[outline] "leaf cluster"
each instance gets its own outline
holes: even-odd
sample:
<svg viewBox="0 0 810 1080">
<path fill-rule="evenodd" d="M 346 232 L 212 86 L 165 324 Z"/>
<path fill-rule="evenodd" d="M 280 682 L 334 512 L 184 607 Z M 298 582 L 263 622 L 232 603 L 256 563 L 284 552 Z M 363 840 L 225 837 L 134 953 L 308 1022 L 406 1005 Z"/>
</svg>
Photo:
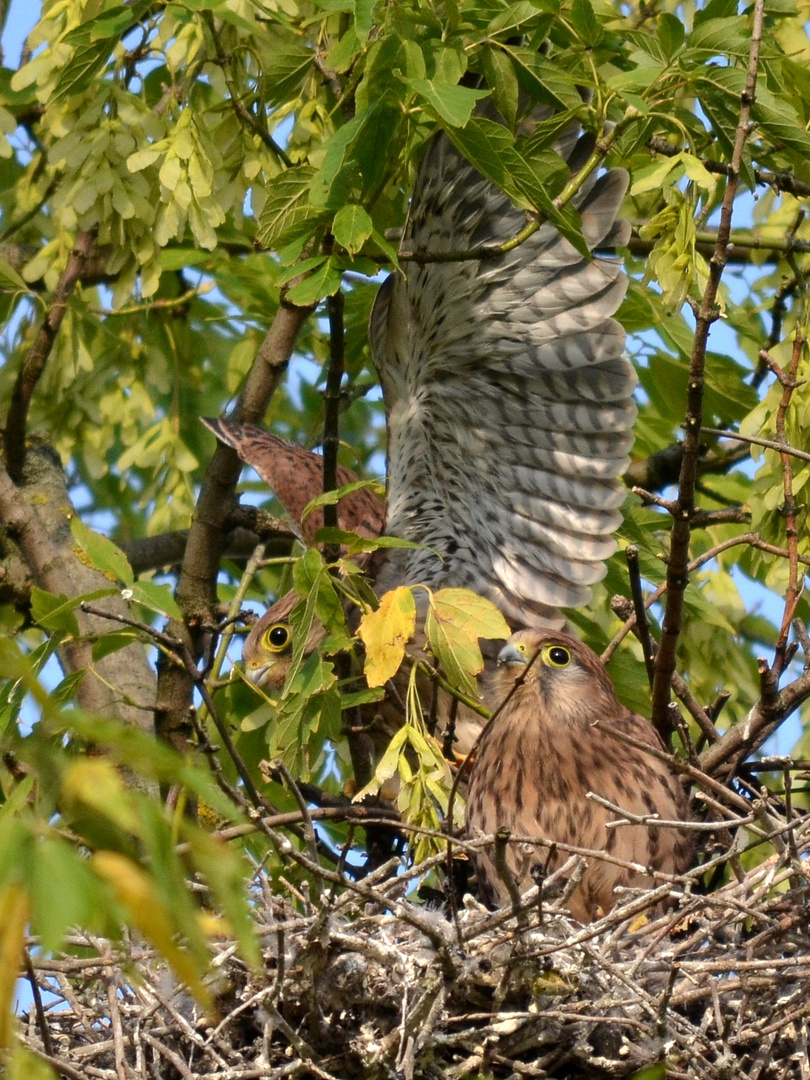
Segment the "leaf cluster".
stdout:
<svg viewBox="0 0 810 1080">
<path fill-rule="evenodd" d="M 3 734 L 0 895 L 1 1014 L 27 924 L 52 948 L 73 923 L 113 936 L 126 924 L 162 951 L 203 1000 L 208 909 L 221 911 L 248 959 L 253 953 L 240 883 L 259 859 L 305 903 L 318 875 L 286 861 L 283 842 L 239 833 L 227 849 L 178 809 L 197 801 L 235 830 L 251 814 L 294 814 L 317 796 L 328 811 L 351 803 L 349 735 L 356 709 L 375 705 L 400 666 L 421 606 L 431 666 L 469 697 L 480 662 L 477 639 L 506 633 L 476 602 L 448 590 L 429 596 L 414 583 L 373 603 L 347 556 L 338 561 L 342 579 L 317 551 L 246 569 L 242 548 L 223 562 L 219 593 L 233 619 L 243 602 L 265 605 L 293 587 L 302 599 L 292 618 L 297 650 L 285 690 L 270 704 L 240 678 L 228 627 L 218 651 L 211 607 L 173 597 L 179 559 L 155 554 L 137 576 L 123 557 L 188 528 L 214 447 L 196 418 L 223 413 L 261 365 L 268 327 L 292 305 L 312 307 L 341 288 L 345 299 L 345 363 L 339 436 L 341 461 L 363 475 L 381 475 L 386 426 L 365 330 L 381 270 L 402 271 L 408 260 L 397 244 L 424 145 L 438 129 L 527 213 L 527 228 L 549 218 L 581 250 L 581 222 L 572 205 L 579 183 L 604 165 L 628 168 L 631 180 L 625 211 L 635 233 L 624 258 L 631 284 L 620 313 L 640 382 L 632 480 L 654 497 L 628 495 L 619 543 L 638 547 L 642 580 L 656 589 L 666 577 L 672 504 L 679 473 L 651 469 L 682 436 L 694 344 L 694 314 L 717 259 L 717 231 L 748 72 L 753 14 L 728 0 L 711 0 L 694 10 L 666 3 L 627 5 L 600 0 L 403 0 L 381 5 L 362 0 L 64 0 L 43 4 L 20 69 L 0 68 L 0 407 L 6 416 L 29 385 L 28 429 L 54 445 L 68 474 L 74 558 L 99 572 L 99 589 L 76 596 L 44 585 L 18 545 L 16 517 L 3 502 L 0 598 Z M 802 205 L 810 189 L 810 47 L 803 4 L 768 0 L 755 94 L 702 384 L 703 425 L 806 450 L 806 267 L 810 230 Z M 720 730 L 746 718 L 763 693 L 755 658 L 768 654 L 793 615 L 807 621 L 806 601 L 794 597 L 808 551 L 806 460 L 705 434 L 679 658 L 695 699 L 707 706 L 726 688 L 734 694 L 718 723 Z M 144 686 L 140 707 L 161 725 L 165 686 L 183 667 L 181 652 L 153 635 L 155 621 L 182 615 L 194 632 L 201 675 L 187 693 L 185 756 L 111 721 L 121 697 L 113 684 L 105 719 L 81 702 L 88 685 L 106 683 L 100 664 L 135 644 L 152 660 L 159 652 L 162 683 Z M 402 676 L 408 719 L 378 763 L 371 788 L 399 776 L 398 806 L 409 822 L 434 830 L 446 805 L 449 769 L 428 735 L 419 689 L 425 657 Z M 324 320 L 315 316 L 301 330 L 290 376 L 259 409 L 273 430 L 312 448 L 323 443 L 325 367 L 331 351 Z M 604 647 L 619 628 L 609 599 L 630 592 L 621 552 L 586 610 L 569 614 L 590 644 Z M 90 642 L 90 667 L 78 670 L 71 649 L 87 644 L 76 606 L 124 591 L 137 627 L 111 623 Z M 359 856 L 355 826 L 325 819 L 316 836 L 301 825 L 284 842 L 332 861 Z M 650 706 L 639 646 L 615 653 L 610 670 L 624 701 L 643 712 Z M 593 134 L 593 152 L 572 180 L 553 145 L 574 120 Z M 94 250 L 70 296 L 54 300 L 78 233 L 92 236 Z M 29 372 L 38 334 L 57 308 L 64 315 L 39 373 Z M 355 630 L 365 646 L 364 665 L 344 670 L 331 657 L 356 645 Z M 316 621 L 328 629 L 323 654 L 304 657 L 304 645 Z M 368 608 L 358 630 L 345 615 L 346 591 Z M 256 785 L 268 758 L 270 778 L 252 803 L 245 776 Z M 248 476 L 244 500 L 265 502 L 268 494 Z M 188 898 L 187 879 L 200 884 L 205 907 Z M 56 532 L 59 516 L 43 511 L 41 531 Z M 660 604 L 651 610 L 654 637 L 663 612 Z M 759 542 L 729 546 L 744 531 Z"/>
</svg>

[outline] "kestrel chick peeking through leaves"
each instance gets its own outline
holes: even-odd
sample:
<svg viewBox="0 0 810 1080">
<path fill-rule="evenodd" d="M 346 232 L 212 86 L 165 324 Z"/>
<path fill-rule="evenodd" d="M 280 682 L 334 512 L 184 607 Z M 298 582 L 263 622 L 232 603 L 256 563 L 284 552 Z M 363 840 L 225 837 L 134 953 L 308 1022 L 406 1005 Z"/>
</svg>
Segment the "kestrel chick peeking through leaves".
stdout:
<svg viewBox="0 0 810 1080">
<path fill-rule="evenodd" d="M 483 735 L 471 770 L 467 820 L 470 836 L 488 835 L 506 826 L 514 836 L 544 837 L 558 843 L 607 853 L 616 859 L 667 873 L 682 873 L 690 864 L 691 844 L 685 829 L 630 824 L 608 829 L 605 825 L 619 816 L 585 796 L 591 791 L 634 815 L 655 815 L 664 820 L 686 820 L 688 816 L 686 794 L 666 763 L 637 743 L 662 751 L 663 745 L 652 724 L 622 706 L 599 658 L 586 646 L 565 633 L 525 630 L 514 634 L 500 653 L 489 691 L 490 704 L 496 709 L 522 676 L 523 681 Z M 615 906 L 615 886 L 650 886 L 651 876 L 593 856 L 568 905 L 574 917 L 586 923 Z M 547 847 L 509 843 L 506 863 L 520 891 L 532 886 L 531 866 L 546 863 Z M 479 883 L 487 900 L 502 905 L 510 898 L 491 851 L 486 849 L 475 858 Z M 569 857 L 569 852 L 555 851 L 548 868 L 552 872 Z"/>
<path fill-rule="evenodd" d="M 576 246 L 548 219 L 520 244 L 493 251 L 525 230 L 527 214 L 464 159 L 445 134 L 439 134 L 426 147 L 401 246 L 422 255 L 390 276 L 378 292 L 370 323 L 370 350 L 382 384 L 387 419 L 387 504 L 359 490 L 337 504 L 340 527 L 371 537 L 383 531 L 412 545 L 376 551 L 367 568 L 378 596 L 402 584 L 472 588 L 496 604 L 512 628 L 562 626 L 562 608 L 584 604 L 616 545 L 611 535 L 621 520 L 622 476 L 633 439 L 635 373 L 624 354 L 625 332 L 614 317 L 628 284 L 615 251 L 627 242 L 629 227 L 617 216 L 629 179 L 623 170 L 587 171 L 572 203 L 584 242 Z M 206 424 L 266 480 L 297 523 L 304 505 L 322 490 L 322 460 L 253 426 L 212 419 Z M 280 686 L 289 667 L 288 617 L 296 598 L 282 597 L 253 627 L 244 647 L 246 677 L 258 686 Z M 561 130 L 553 148 L 560 161 L 555 184 L 579 173 L 590 160 L 595 138 L 572 123 Z M 480 731 L 479 715 L 460 706 L 454 726 L 457 752 L 467 752 Z M 550 116 L 542 107 L 520 123 L 523 136 Z M 440 694 L 437 732 L 456 708 Z M 393 701 L 394 731 L 405 713 L 400 702 Z M 311 541 L 317 519 L 313 514 L 301 528 Z M 446 259 L 453 252 L 481 253 L 479 258 Z M 305 653 L 319 643 L 310 636 Z"/>
</svg>

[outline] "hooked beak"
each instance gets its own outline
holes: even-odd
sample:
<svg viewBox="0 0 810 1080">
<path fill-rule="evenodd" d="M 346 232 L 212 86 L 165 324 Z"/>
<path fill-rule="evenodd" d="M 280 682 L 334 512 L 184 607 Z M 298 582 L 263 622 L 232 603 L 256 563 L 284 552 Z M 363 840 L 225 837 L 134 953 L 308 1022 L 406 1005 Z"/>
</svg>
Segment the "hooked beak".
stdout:
<svg viewBox="0 0 810 1080">
<path fill-rule="evenodd" d="M 498 652 L 497 661 L 498 666 L 504 665 L 511 666 L 525 666 L 527 662 L 526 656 L 519 650 L 515 644 L 508 643 Z"/>
</svg>

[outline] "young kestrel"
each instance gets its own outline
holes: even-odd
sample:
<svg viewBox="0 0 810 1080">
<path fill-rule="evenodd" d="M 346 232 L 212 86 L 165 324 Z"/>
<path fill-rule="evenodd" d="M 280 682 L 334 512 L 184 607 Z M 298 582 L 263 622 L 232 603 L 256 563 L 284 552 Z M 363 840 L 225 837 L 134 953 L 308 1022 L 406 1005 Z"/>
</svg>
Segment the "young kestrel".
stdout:
<svg viewBox="0 0 810 1080">
<path fill-rule="evenodd" d="M 495 708 L 515 691 L 482 736 L 470 771 L 466 829 L 471 836 L 490 835 L 505 827 L 516 837 L 542 838 L 559 844 L 606 853 L 615 863 L 593 856 L 568 906 L 574 916 L 585 923 L 615 906 L 615 886 L 650 886 L 652 875 L 628 865 L 676 875 L 688 868 L 693 851 L 686 829 L 631 823 L 608 829 L 607 823 L 621 817 L 586 796 L 592 792 L 633 815 L 669 821 L 688 820 L 687 796 L 666 762 L 653 752 L 665 748 L 651 723 L 622 706 L 598 656 L 576 639 L 561 632 L 526 630 L 513 635 L 498 656 L 498 666 L 489 685 L 490 704 Z M 550 846 L 509 842 L 505 867 L 521 892 L 533 885 L 532 867 L 546 865 Z M 491 849 L 483 849 L 475 859 L 480 889 L 491 904 L 504 905 L 510 892 Z M 551 872 L 570 856 L 558 848 L 547 863 Z"/>
<path fill-rule="evenodd" d="M 618 168 L 588 175 L 573 202 L 590 256 L 579 251 L 548 221 L 508 252 L 493 250 L 521 233 L 530 218 L 464 158 L 444 133 L 431 140 L 420 168 L 401 245 L 402 270 L 390 275 L 378 292 L 370 323 L 371 353 L 382 383 L 388 428 L 387 497 L 383 532 L 420 545 L 376 552 L 370 568 L 378 595 L 400 584 L 468 587 L 495 601 L 512 628 L 563 626 L 562 607 L 584 604 L 615 546 L 611 534 L 620 521 L 621 482 L 632 442 L 634 371 L 624 355 L 625 333 L 613 317 L 624 295 L 627 281 L 613 251 L 627 241 L 628 228 L 616 217 L 628 180 Z M 290 469 L 291 454 L 306 454 L 251 426 L 212 420 L 211 429 L 259 472 L 293 513 L 320 491 L 320 459 L 314 456 L 308 468 Z M 258 686 L 282 683 L 290 658 L 289 598 L 284 598 L 256 623 L 244 645 L 245 672 Z M 595 140 L 572 124 L 555 143 L 562 175 L 572 176 L 589 160 Z M 377 514 L 366 497 L 338 505 L 341 527 L 361 531 Z M 477 714 L 460 709 L 458 749 L 468 749 L 481 726 Z M 440 262 L 433 259 L 467 253 L 475 256 Z"/>
</svg>

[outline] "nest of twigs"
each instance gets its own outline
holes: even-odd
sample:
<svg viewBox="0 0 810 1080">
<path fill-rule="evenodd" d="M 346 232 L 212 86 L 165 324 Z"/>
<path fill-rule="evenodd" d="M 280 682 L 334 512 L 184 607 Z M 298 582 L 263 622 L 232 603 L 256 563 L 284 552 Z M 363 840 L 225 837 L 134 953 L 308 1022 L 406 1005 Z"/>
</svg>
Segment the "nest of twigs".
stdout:
<svg viewBox="0 0 810 1080">
<path fill-rule="evenodd" d="M 264 970 L 249 971 L 228 941 L 218 944 L 212 977 L 218 1015 L 205 1015 L 157 955 L 139 942 L 113 943 L 76 935 L 59 957 L 34 955 L 30 975 L 39 987 L 37 1006 L 21 1017 L 23 1042 L 70 1078 L 225 1080 L 280 1077 L 362 1078 L 561 1077 L 629 1077 L 650 1066 L 644 1080 L 658 1077 L 769 1080 L 808 1076 L 807 1016 L 810 979 L 807 860 L 810 843 L 810 818 L 776 806 L 754 806 L 727 849 L 687 876 L 662 880 L 649 893 L 626 892 L 610 915 L 585 928 L 565 914 L 566 889 L 576 877 L 578 856 L 525 896 L 519 908 L 490 913 L 467 895 L 455 912 L 424 905 L 414 891 L 429 864 L 405 869 L 395 859 L 358 882 L 333 871 L 314 877 L 321 887 L 316 898 L 270 882 L 260 870 L 253 883 Z M 744 873 L 737 853 L 753 842 L 770 854 Z M 705 893 L 710 869 L 725 864 L 731 881 Z"/>
</svg>

